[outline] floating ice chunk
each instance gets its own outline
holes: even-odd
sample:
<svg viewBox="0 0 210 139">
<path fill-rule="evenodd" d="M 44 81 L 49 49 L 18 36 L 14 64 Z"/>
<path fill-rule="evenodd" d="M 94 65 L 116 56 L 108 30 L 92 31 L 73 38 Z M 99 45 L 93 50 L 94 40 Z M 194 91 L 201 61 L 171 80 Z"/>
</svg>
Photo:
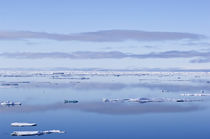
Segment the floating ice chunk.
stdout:
<svg viewBox="0 0 210 139">
<path fill-rule="evenodd" d="M 138 98 L 131 98 L 126 101 L 130 102 L 139 102 L 141 100 Z"/>
<path fill-rule="evenodd" d="M 181 99 L 177 99 L 176 102 L 185 102 L 185 100 Z"/>
<path fill-rule="evenodd" d="M 178 102 L 190 102 L 201 101 L 203 100 L 198 100 L 186 99 L 176 99 L 173 101 Z"/>
<path fill-rule="evenodd" d="M 45 134 L 58 133 L 66 133 L 64 131 L 58 130 L 46 130 L 48 131 L 43 131 L 44 135 Z"/>
<path fill-rule="evenodd" d="M 110 102 L 110 100 L 106 98 L 105 98 L 101 101 L 106 102 Z"/>
<path fill-rule="evenodd" d="M 66 73 L 62 72 L 54 72 L 51 74 L 56 75 L 64 75 Z"/>
<path fill-rule="evenodd" d="M 183 93 L 185 94 L 179 94 L 182 96 L 210 96 L 210 94 L 208 93 L 197 93 L 193 94 L 187 93 Z"/>
<path fill-rule="evenodd" d="M 4 86 L 18 86 L 20 84 L 16 83 L 4 83 L 0 85 Z"/>
<path fill-rule="evenodd" d="M 153 102 L 151 99 L 147 98 L 137 98 L 133 99 L 129 99 L 128 102 L 135 102 L 144 103 Z"/>
<path fill-rule="evenodd" d="M 41 131 L 13 131 L 15 132 L 11 133 L 11 136 L 31 136 L 41 135 L 45 134 Z"/>
<path fill-rule="evenodd" d="M 152 99 L 148 98 L 132 98 L 128 99 L 103 99 L 103 102 L 109 102 L 107 103 L 118 102 L 122 102 L 120 103 L 126 102 L 130 102 L 143 103 L 158 102 L 187 102 L 202 101 L 200 100 L 195 100 L 187 99 L 183 99 L 167 98 L 150 98 Z"/>
<path fill-rule="evenodd" d="M 34 123 L 25 123 L 17 122 L 13 122 L 15 123 L 11 123 L 11 126 L 19 127 L 32 126 L 36 126 L 38 124 Z"/>
<path fill-rule="evenodd" d="M 130 99 L 109 99 L 105 98 L 101 101 L 106 102 L 113 102 L 111 103 L 118 102 L 124 102 Z"/>
<path fill-rule="evenodd" d="M 44 131 L 15 131 L 11 133 L 11 136 L 37 136 L 46 134 L 57 133 L 66 133 L 64 131 L 56 130 L 48 130 Z"/>
<path fill-rule="evenodd" d="M 64 103 L 78 103 L 80 101 L 76 100 L 64 100 Z"/>
<path fill-rule="evenodd" d="M 161 99 L 157 99 L 143 98 L 133 98 L 119 99 L 109 99 L 105 98 L 104 100 L 103 98 L 103 102 L 136 102 L 141 103 L 156 102 L 162 102 L 165 100 Z"/>
<path fill-rule="evenodd" d="M 123 100 L 117 99 L 111 99 L 111 102 L 123 102 Z"/>
<path fill-rule="evenodd" d="M 0 103 L 0 104 L 4 106 L 8 106 L 21 105 L 21 103 L 19 102 L 5 101 L 3 102 Z"/>
<path fill-rule="evenodd" d="M 139 103 L 143 103 L 154 102 L 163 102 L 167 101 L 167 99 L 153 98 L 152 99 L 148 98 L 139 98 Z"/>
<path fill-rule="evenodd" d="M 128 98 L 124 98 L 126 99 L 122 99 L 122 101 L 127 101 L 131 99 Z"/>
</svg>

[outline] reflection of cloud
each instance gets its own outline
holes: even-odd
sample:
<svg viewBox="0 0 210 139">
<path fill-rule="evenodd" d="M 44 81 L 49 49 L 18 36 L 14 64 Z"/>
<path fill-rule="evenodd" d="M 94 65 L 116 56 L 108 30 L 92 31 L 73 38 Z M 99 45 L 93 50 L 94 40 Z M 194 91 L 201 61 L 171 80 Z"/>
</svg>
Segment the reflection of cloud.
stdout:
<svg viewBox="0 0 210 139">
<path fill-rule="evenodd" d="M 49 111 L 65 109 L 74 110 L 80 110 L 80 111 L 97 113 L 106 114 L 118 115 L 133 114 L 137 114 L 156 113 L 162 113 L 181 112 L 186 112 L 195 111 L 203 109 L 202 107 L 191 105 L 185 105 L 165 104 L 129 104 L 131 105 L 125 104 L 110 103 L 94 102 L 85 102 L 87 103 L 67 104 L 62 104 L 62 103 L 43 105 L 28 106 L 12 107 L 1 107 L 0 112 L 1 113 L 17 112 L 19 113 L 26 112 L 24 113 L 34 112 L 38 112 Z"/>
<path fill-rule="evenodd" d="M 183 43 L 182 45 L 193 46 L 207 47 L 210 46 L 210 43 L 208 42 L 191 42 L 187 43 Z"/>
<path fill-rule="evenodd" d="M 153 90 L 155 89 L 160 90 L 168 90 L 171 92 L 176 92 L 183 91 L 187 92 L 194 91 L 198 91 L 203 90 L 210 91 L 210 87 L 207 81 L 200 81 L 202 82 L 195 85 L 191 84 L 184 83 L 186 84 L 169 83 L 160 83 L 160 80 L 156 80 L 156 82 L 152 82 L 152 79 L 151 81 L 135 83 L 130 84 L 122 83 L 118 83 L 98 82 L 88 82 L 74 81 L 74 82 L 70 80 L 72 82 L 66 83 L 58 83 L 50 82 L 37 82 L 21 83 L 15 82 L 0 82 L 0 87 L 10 87 L 29 88 L 39 88 L 37 87 L 44 88 L 70 88 L 78 90 L 121 90 L 125 88 L 147 88 Z M 176 82 L 180 82 L 182 81 L 178 81 Z"/>
<path fill-rule="evenodd" d="M 62 41 L 70 41 L 74 40 L 79 41 L 89 41 L 100 42 L 121 41 L 131 40 L 142 41 L 154 41 L 171 40 L 192 39 L 198 39 L 205 38 L 205 36 L 198 34 L 189 33 L 173 32 L 153 32 L 134 30 L 102 30 L 104 31 L 91 32 L 87 32 L 72 34 L 62 34 L 50 33 L 42 32 L 22 31 L 0 31 L 0 39 L 48 39 Z"/>
<path fill-rule="evenodd" d="M 69 53 L 61 52 L 57 52 L 43 53 L 39 52 L 35 53 L 30 52 L 14 53 L 0 53 L 0 56 L 10 58 L 36 59 L 45 58 L 59 58 L 78 59 L 98 59 L 111 58 L 115 59 L 126 58 L 136 58 L 140 59 L 155 58 L 190 58 L 197 57 L 210 58 L 210 52 L 206 52 L 190 51 L 169 51 L 156 53 L 140 54 L 123 53 L 118 51 L 102 52 L 98 52 L 82 51 L 78 51 L 76 52 Z"/>
<path fill-rule="evenodd" d="M 0 71 L 27 71 L 25 72 L 32 71 L 79 71 L 90 72 L 95 71 L 99 72 L 104 71 L 109 71 L 116 72 L 114 71 L 120 72 L 118 71 L 125 72 L 137 72 L 135 71 L 142 72 L 174 72 L 210 72 L 210 69 L 201 69 L 203 68 L 197 69 L 192 69 L 174 68 L 142 68 L 128 67 L 125 69 L 120 69 L 102 68 L 78 68 L 62 67 L 58 67 L 36 68 L 30 68 L 18 67 L 16 68 L 0 68 Z"/>
<path fill-rule="evenodd" d="M 163 90 L 161 89 L 172 91 L 170 92 L 185 91 L 195 91 L 206 90 L 210 90 L 210 86 L 208 84 L 204 85 L 192 85 L 184 84 L 186 85 L 178 84 L 156 83 L 136 83 L 132 84 L 118 83 L 88 83 L 83 82 L 70 86 L 74 89 L 78 89 L 85 90 L 99 89 L 104 90 L 104 89 L 115 90 L 121 90 L 125 88 L 143 88 L 154 89 Z M 67 85 L 62 86 L 62 87 L 66 86 L 67 87 L 71 87 L 66 84 Z"/>
<path fill-rule="evenodd" d="M 161 89 L 167 90 L 171 92 L 175 92 L 184 91 L 188 92 L 193 91 L 208 90 L 210 91 L 210 86 L 207 84 L 198 85 L 182 84 L 172 84 L 168 83 L 170 84 L 164 83 L 140 83 L 142 84 L 137 84 L 133 86 L 139 87 L 143 87 L 151 89 L 156 89 L 163 90 Z"/>
</svg>

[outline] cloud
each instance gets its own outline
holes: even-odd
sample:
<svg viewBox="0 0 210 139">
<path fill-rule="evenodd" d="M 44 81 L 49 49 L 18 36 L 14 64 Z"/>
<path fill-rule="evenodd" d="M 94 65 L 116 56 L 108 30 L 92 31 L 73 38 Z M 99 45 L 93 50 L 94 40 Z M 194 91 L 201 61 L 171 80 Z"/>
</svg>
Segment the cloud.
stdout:
<svg viewBox="0 0 210 139">
<path fill-rule="evenodd" d="M 48 58 L 60 58 L 77 59 L 94 59 L 111 58 L 122 58 L 129 57 L 129 55 L 116 51 L 108 52 L 93 52 L 83 51 L 79 51 L 77 52 L 69 53 L 59 52 L 41 53 L 38 52 L 38 53 L 25 52 L 21 53 L 0 53 L 0 56 L 10 58 L 27 58 L 31 59 Z"/>
<path fill-rule="evenodd" d="M 210 56 L 207 58 L 202 58 L 194 59 L 189 62 L 193 63 L 210 63 Z"/>
<path fill-rule="evenodd" d="M 146 54 L 141 54 L 123 53 L 118 51 L 102 52 L 98 52 L 82 51 L 79 51 L 70 53 L 60 52 L 52 52 L 46 53 L 38 52 L 34 53 L 30 52 L 10 53 L 0 53 L 0 57 L 12 58 L 29 59 L 33 59 L 50 58 L 54 58 L 56 59 L 60 58 L 73 59 L 100 59 L 111 58 L 113 59 L 130 58 L 144 59 L 151 58 L 190 58 L 197 57 L 206 58 L 210 58 L 210 52 L 206 52 L 190 51 L 170 51 L 154 53 L 154 52 Z M 193 62 L 197 62 L 195 61 L 190 61 Z"/>
<path fill-rule="evenodd" d="M 50 33 L 42 32 L 22 31 L 0 31 L 0 39 L 12 39 L 10 40 L 17 39 L 47 39 L 61 41 L 81 41 L 100 42 L 116 42 L 129 40 L 140 41 L 155 41 L 174 40 L 191 39 L 196 40 L 204 38 L 207 38 L 203 35 L 190 33 L 174 32 L 152 32 L 148 31 L 130 30 L 101 30 L 103 31 L 90 32 L 86 32 L 71 34 L 64 34 Z"/>
<path fill-rule="evenodd" d="M 14 112 L 19 113 L 40 112 L 60 110 L 64 109 L 71 110 L 77 110 L 85 112 L 97 113 L 101 114 L 118 115 L 130 115 L 139 114 L 158 113 L 162 113 L 181 112 L 188 112 L 201 110 L 206 108 L 202 107 L 193 105 L 185 106 L 170 104 L 140 104 L 136 104 L 130 105 L 113 103 L 93 102 L 83 102 L 76 104 L 72 105 L 60 103 L 40 105 L 26 105 L 19 107 L 0 107 L 0 113 L 7 113 Z"/>
</svg>

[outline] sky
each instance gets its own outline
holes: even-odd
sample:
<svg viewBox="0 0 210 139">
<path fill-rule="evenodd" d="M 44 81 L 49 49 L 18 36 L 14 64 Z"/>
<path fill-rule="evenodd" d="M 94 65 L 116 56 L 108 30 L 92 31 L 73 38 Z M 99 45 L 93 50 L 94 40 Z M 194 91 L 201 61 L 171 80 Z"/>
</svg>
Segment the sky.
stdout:
<svg viewBox="0 0 210 139">
<path fill-rule="evenodd" d="M 167 69 L 200 70 L 210 69 L 210 10 L 210 0 L 105 0 L 15 0 L 0 0 L 0 69 L 95 69 L 122 70 L 158 69 L 163 70 Z"/>
</svg>

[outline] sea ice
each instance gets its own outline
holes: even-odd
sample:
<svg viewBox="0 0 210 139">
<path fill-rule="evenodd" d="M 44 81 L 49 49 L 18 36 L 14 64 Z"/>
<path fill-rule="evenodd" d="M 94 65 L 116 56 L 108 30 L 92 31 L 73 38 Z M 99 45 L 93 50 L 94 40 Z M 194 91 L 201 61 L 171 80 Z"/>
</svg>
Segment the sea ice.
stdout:
<svg viewBox="0 0 210 139">
<path fill-rule="evenodd" d="M 46 134 L 57 133 L 66 133 L 64 131 L 56 130 L 48 130 L 44 131 L 15 131 L 11 133 L 11 136 L 37 136 Z"/>
<path fill-rule="evenodd" d="M 156 99 L 142 98 L 136 98 L 122 99 L 109 99 L 105 98 L 104 100 L 103 98 L 103 102 L 136 102 L 141 103 L 156 102 L 162 102 L 165 100 L 161 99 Z"/>
<path fill-rule="evenodd" d="M 41 135 L 45 134 L 41 131 L 15 131 L 11 133 L 11 136 L 30 136 Z"/>
<path fill-rule="evenodd" d="M 80 101 L 76 100 L 64 100 L 64 103 L 78 103 Z"/>
<path fill-rule="evenodd" d="M 11 126 L 19 127 L 32 126 L 36 126 L 38 124 L 34 123 L 25 123 L 17 122 L 13 122 L 15 123 L 11 123 Z"/>
<path fill-rule="evenodd" d="M 19 102 L 5 101 L 3 102 L 0 103 L 0 104 L 4 106 L 8 106 L 21 105 L 21 103 Z"/>
<path fill-rule="evenodd" d="M 210 94 L 208 93 L 196 93 L 194 94 L 187 93 L 183 94 L 179 94 L 182 96 L 210 96 Z"/>
<path fill-rule="evenodd" d="M 145 103 L 152 102 L 154 101 L 148 98 L 136 98 L 134 99 L 129 99 L 128 102 L 134 102 Z"/>
<path fill-rule="evenodd" d="M 167 98 L 150 98 L 152 99 L 148 98 L 138 98 L 122 99 L 109 99 L 105 98 L 107 99 L 103 99 L 103 102 L 111 103 L 116 102 L 122 102 L 120 103 L 127 102 L 133 102 L 142 103 L 157 102 L 191 102 L 196 101 L 200 101 L 202 100 L 197 100 L 183 99 Z"/>
</svg>

